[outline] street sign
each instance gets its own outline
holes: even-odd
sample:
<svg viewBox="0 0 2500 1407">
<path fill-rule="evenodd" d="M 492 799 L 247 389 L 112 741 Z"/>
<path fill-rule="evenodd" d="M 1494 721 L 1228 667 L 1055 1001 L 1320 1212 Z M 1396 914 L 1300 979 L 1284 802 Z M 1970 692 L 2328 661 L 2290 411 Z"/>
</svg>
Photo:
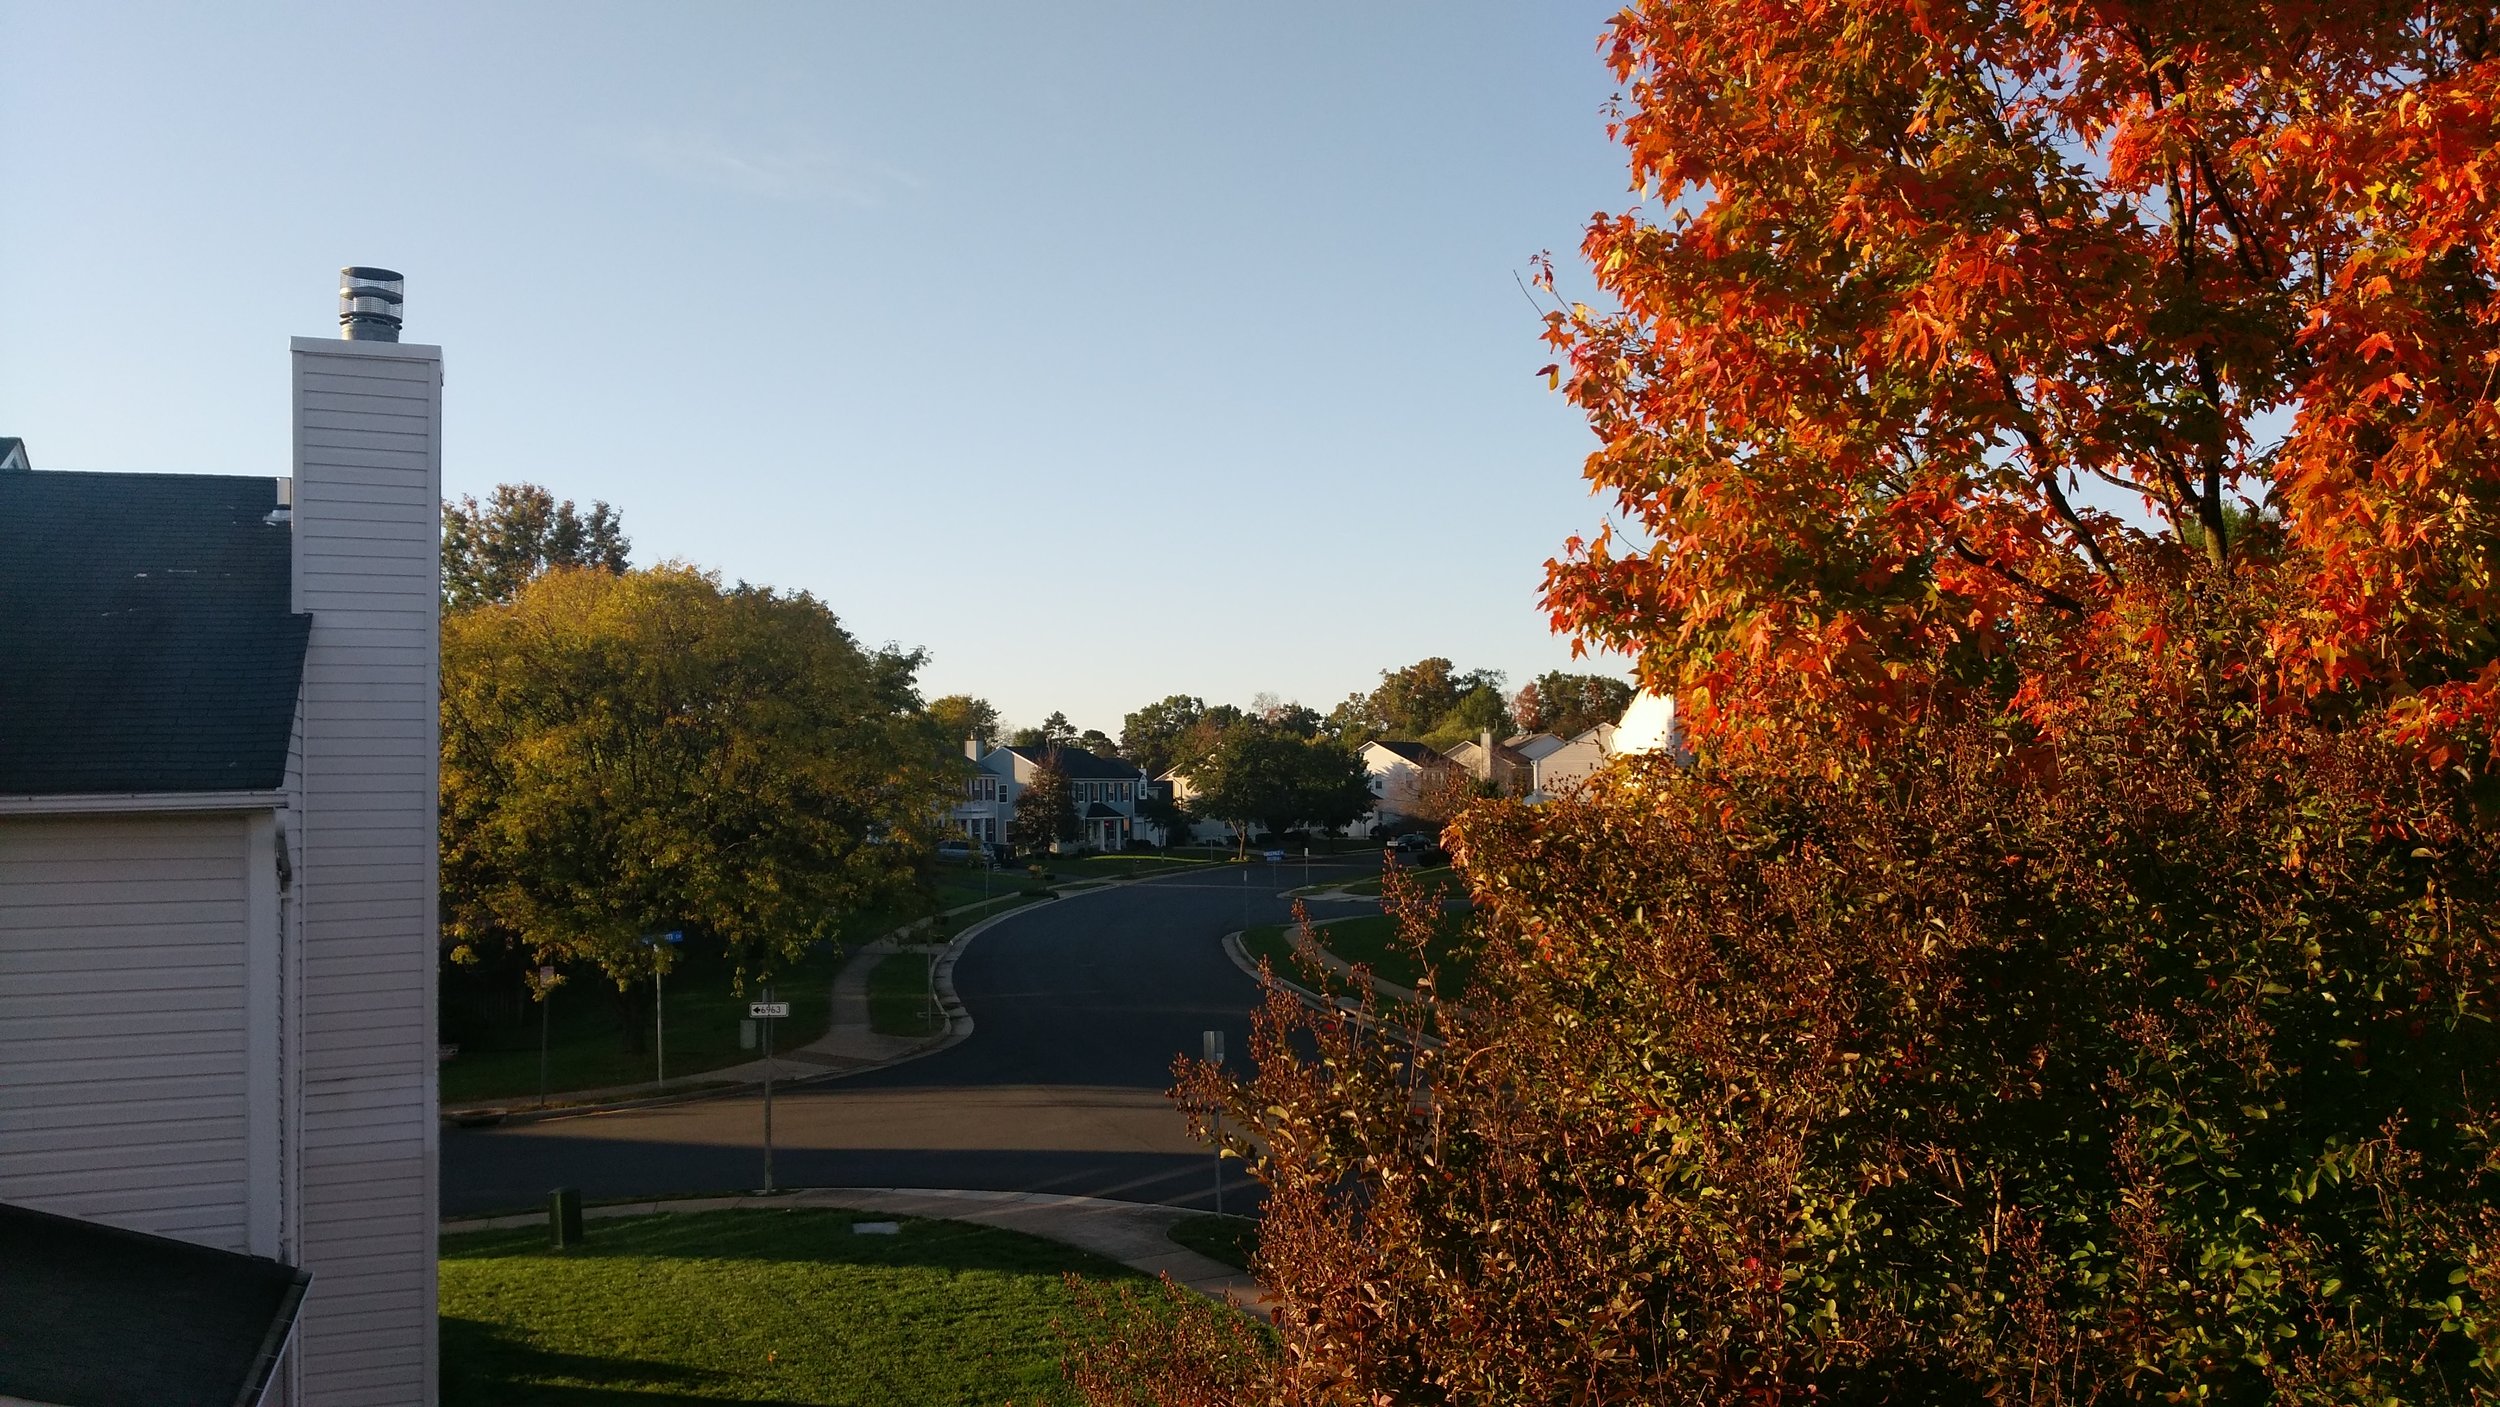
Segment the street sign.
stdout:
<svg viewBox="0 0 2500 1407">
<path fill-rule="evenodd" d="M 541 986 L 551 986 L 555 983 L 557 974 L 555 967 L 542 965 L 538 970 L 538 980 Z"/>
<path fill-rule="evenodd" d="M 750 1017 L 756 1019 L 780 1019 L 789 1017 L 790 1004 L 786 1002 L 752 1002 L 749 1009 Z"/>
<path fill-rule="evenodd" d="M 1220 1030 L 1209 1029 L 1202 1033 L 1202 1052 L 1204 1061 L 1214 1064 L 1222 1064 L 1225 1057 L 1224 1033 Z"/>
</svg>

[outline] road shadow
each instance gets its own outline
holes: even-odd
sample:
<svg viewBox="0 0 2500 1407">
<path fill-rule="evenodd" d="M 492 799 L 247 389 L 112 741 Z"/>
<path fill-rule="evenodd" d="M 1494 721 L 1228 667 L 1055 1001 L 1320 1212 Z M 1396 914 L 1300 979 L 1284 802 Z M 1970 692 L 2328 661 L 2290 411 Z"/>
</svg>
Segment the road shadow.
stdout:
<svg viewBox="0 0 2500 1407">
<path fill-rule="evenodd" d="M 522 1402 L 543 1407 L 675 1407 L 738 1401 L 749 1407 L 812 1407 L 802 1402 L 757 1398 L 724 1399 L 721 1395 L 677 1390 L 729 1382 L 734 1375 L 675 1364 L 624 1357 L 602 1357 L 551 1351 L 529 1343 L 500 1324 L 446 1316 L 440 1320 L 442 1407 L 511 1407 Z M 547 1379 L 570 1379 L 570 1384 L 551 1384 Z"/>
<path fill-rule="evenodd" d="M 1137 1272 L 1072 1246 L 1008 1228 L 977 1223 L 836 1208 L 793 1206 L 731 1209 L 585 1221 L 583 1243 L 560 1252 L 547 1249 L 543 1228 L 453 1234 L 447 1253 L 454 1256 L 547 1255 L 580 1260 L 612 1259 L 804 1264 L 879 1269 L 912 1269 L 1038 1276 L 1054 1280 L 1068 1272 L 1118 1279 Z M 858 1222 L 895 1225 L 894 1232 L 857 1233 L 850 1228 Z"/>
<path fill-rule="evenodd" d="M 448 1217 L 544 1211 L 551 1188 L 574 1187 L 592 1202 L 683 1195 L 738 1195 L 761 1187 L 761 1158 L 758 1149 L 718 1143 L 691 1143 L 534 1134 L 523 1128 L 485 1135 L 447 1130 L 444 1140 L 442 1204 Z M 1212 1209 L 1214 1168 L 1211 1154 L 883 1148 L 783 1150 L 776 1154 L 777 1185 L 788 1187 L 914 1187 L 1048 1193 Z M 1227 1160 L 1224 1195 L 1229 1209 L 1238 1210 L 1257 1188 L 1236 1160 Z"/>
</svg>

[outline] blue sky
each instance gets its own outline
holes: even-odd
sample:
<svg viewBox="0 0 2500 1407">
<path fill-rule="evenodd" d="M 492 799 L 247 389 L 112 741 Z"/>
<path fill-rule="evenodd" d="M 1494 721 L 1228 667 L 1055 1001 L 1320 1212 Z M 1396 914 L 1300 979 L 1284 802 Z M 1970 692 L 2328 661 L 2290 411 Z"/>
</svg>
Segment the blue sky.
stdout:
<svg viewBox="0 0 2500 1407">
<path fill-rule="evenodd" d="M 1571 662 L 1534 603 L 1543 561 L 1600 516 L 1578 475 L 1589 432 L 1534 371 L 1547 360 L 1520 280 L 1541 248 L 1568 263 L 1589 214 L 1630 202 L 1599 108 L 1613 88 L 1593 49 L 1608 4 L 147 6 L 0 2 L 0 433 L 24 436 L 38 468 L 286 471 L 286 337 L 334 333 L 336 267 L 378 263 L 408 275 L 409 338 L 447 349 L 446 492 L 524 479 L 619 506 L 641 562 L 674 557 L 824 597 L 862 639 L 927 647 L 929 692 L 980 692 L 1021 723 L 1054 709 L 1113 732 L 1125 711 L 1174 691 L 1243 702 L 1262 689 L 1326 708 L 1388 667 L 1436 654 L 1524 677 Z"/>
</svg>

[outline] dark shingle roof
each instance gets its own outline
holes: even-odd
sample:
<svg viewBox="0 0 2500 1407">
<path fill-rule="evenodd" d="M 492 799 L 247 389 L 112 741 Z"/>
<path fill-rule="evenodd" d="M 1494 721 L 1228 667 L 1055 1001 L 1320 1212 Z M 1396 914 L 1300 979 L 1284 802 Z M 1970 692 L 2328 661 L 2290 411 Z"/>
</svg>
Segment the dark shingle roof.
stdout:
<svg viewBox="0 0 2500 1407">
<path fill-rule="evenodd" d="M 1126 814 L 1102 802 L 1091 802 L 1087 807 L 1083 815 L 1083 819 L 1090 821 L 1126 819 Z"/>
<path fill-rule="evenodd" d="M 0 1204 L 0 1306 L 0 1395 L 14 1400 L 112 1407 L 225 1407 L 259 1401 L 299 1307 L 310 1276 L 278 1262 Z"/>
<path fill-rule="evenodd" d="M 265 789 L 281 786 L 310 617 L 292 613 L 290 528 L 273 517 L 276 482 L 266 478 L 35 471 L 0 475 L 0 703 L 0 796 Z"/>
<path fill-rule="evenodd" d="M 1007 749 L 1032 764 L 1054 766 L 1065 776 L 1073 780 L 1137 780 L 1140 770 L 1135 764 L 1114 759 L 1105 759 L 1079 749 L 1060 747 L 1049 748 L 1014 747 Z"/>
<path fill-rule="evenodd" d="M 1399 740 L 1375 739 L 1374 744 L 1411 762 L 1427 766 L 1450 766 L 1451 758 L 1423 743 Z"/>
</svg>

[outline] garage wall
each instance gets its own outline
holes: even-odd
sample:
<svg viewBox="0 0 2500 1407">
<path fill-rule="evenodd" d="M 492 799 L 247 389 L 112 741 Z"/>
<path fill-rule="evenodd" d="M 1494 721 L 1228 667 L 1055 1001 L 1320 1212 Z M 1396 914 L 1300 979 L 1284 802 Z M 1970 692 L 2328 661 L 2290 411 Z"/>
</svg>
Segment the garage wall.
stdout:
<svg viewBox="0 0 2500 1407">
<path fill-rule="evenodd" d="M 268 1208 L 250 1205 L 255 1172 L 267 1177 L 267 1157 L 252 1145 L 274 1106 L 269 1088 L 250 1099 L 251 1076 L 275 1080 L 253 1045 L 268 1023 L 253 1021 L 249 993 L 278 941 L 270 815 L 215 813 L 185 816 L 0 818 L 0 1199 L 241 1252 L 265 1240 Z"/>
</svg>

